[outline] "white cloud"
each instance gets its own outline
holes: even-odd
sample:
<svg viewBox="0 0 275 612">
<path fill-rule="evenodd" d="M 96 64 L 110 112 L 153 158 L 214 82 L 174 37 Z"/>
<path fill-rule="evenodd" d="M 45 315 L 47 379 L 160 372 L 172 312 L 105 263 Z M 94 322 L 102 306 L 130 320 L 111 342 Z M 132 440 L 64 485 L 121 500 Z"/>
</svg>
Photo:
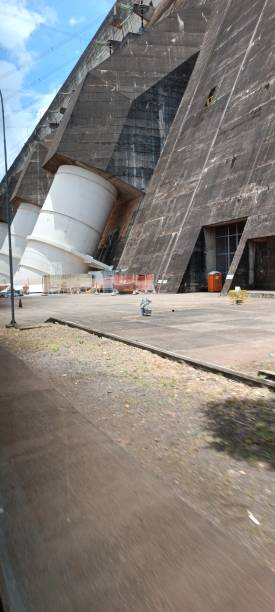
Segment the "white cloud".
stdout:
<svg viewBox="0 0 275 612">
<path fill-rule="evenodd" d="M 6 131 L 8 159 L 9 166 L 20 151 L 23 145 L 31 134 L 36 125 L 46 111 L 57 92 L 57 87 L 52 87 L 47 91 L 42 93 L 30 92 L 25 96 L 23 85 L 25 75 L 23 70 L 17 69 L 14 64 L 6 61 L 0 61 L 0 75 L 3 73 L 10 73 L 10 76 L 5 79 L 6 88 L 2 88 L 5 106 Z M 17 95 L 12 96 L 8 95 L 11 86 L 18 91 Z M 0 177 L 3 173 L 4 169 L 0 164 Z M 0 130 L 0 143 L 1 141 L 2 127 L 1 123 Z M 0 155 L 1 163 L 4 156 Z"/>
<path fill-rule="evenodd" d="M 84 22 L 85 21 L 85 17 L 81 17 L 77 18 L 73 16 L 71 17 L 70 18 L 68 22 L 70 26 L 74 26 Z"/>
<path fill-rule="evenodd" d="M 19 152 L 56 93 L 56 88 L 50 87 L 47 92 L 39 93 L 34 91 L 26 90 L 24 85 L 26 77 L 35 64 L 35 55 L 28 46 L 32 33 L 43 24 L 52 24 L 56 18 L 56 13 L 46 6 L 43 6 L 43 14 L 29 9 L 27 0 L 10 0 L 8 4 L 5 0 L 0 0 L 0 45 L 5 53 L 5 59 L 0 60 L 0 84 L 5 103 L 5 113 L 6 117 L 8 160 L 10 164 Z M 0 175 L 3 175 L 3 166 L 0 166 Z M 0 126 L 0 141 L 1 139 L 2 126 Z"/>
<path fill-rule="evenodd" d="M 31 54 L 27 49 L 26 45 L 31 35 L 40 25 L 52 22 L 53 16 L 53 12 L 48 10 L 40 14 L 38 12 L 28 9 L 26 1 L 22 0 L 11 0 L 9 3 L 4 0 L 0 0 L 0 44 L 2 48 L 6 50 L 15 61 L 21 65 L 32 60 Z"/>
</svg>

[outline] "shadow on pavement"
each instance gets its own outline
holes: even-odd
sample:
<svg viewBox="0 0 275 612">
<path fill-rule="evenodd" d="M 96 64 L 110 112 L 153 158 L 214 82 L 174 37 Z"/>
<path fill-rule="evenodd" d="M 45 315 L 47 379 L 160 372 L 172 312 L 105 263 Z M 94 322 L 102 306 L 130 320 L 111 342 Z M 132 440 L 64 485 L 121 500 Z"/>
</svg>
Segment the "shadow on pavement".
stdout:
<svg viewBox="0 0 275 612">
<path fill-rule="evenodd" d="M 251 459 L 264 460 L 275 470 L 275 394 L 274 399 L 268 400 L 247 401 L 234 399 L 228 399 L 219 403 L 215 402 L 209 403 L 206 408 L 207 424 L 207 428 L 215 436 L 212 445 L 216 450 L 226 452 L 237 459 Z"/>
</svg>

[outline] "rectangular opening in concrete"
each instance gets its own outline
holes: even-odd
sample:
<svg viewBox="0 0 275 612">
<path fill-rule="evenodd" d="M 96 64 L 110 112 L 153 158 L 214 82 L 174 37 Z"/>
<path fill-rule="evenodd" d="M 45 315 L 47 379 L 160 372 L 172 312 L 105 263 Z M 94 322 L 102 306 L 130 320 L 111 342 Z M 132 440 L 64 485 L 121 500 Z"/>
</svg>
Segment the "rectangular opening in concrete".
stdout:
<svg viewBox="0 0 275 612">
<path fill-rule="evenodd" d="M 183 276 L 179 289 L 178 293 L 206 291 L 207 287 L 206 258 L 205 247 L 206 243 L 204 231 L 201 230 L 185 273 Z"/>
<path fill-rule="evenodd" d="M 239 222 L 235 223 L 232 223 L 219 226 L 215 228 L 216 263 L 215 269 L 222 273 L 223 281 L 224 282 L 242 235 L 245 223 L 243 222 Z"/>
<path fill-rule="evenodd" d="M 269 237 L 259 240 L 253 241 L 255 253 L 254 254 L 254 289 L 259 290 L 275 290 L 275 237 Z"/>
<path fill-rule="evenodd" d="M 201 231 L 195 246 L 186 271 L 184 275 L 180 286 L 179 293 L 188 292 L 203 291 L 207 291 L 207 284 L 208 274 L 213 271 L 218 271 L 222 273 L 222 281 L 224 283 L 244 229 L 245 220 L 220 225 L 204 227 Z M 248 281 L 248 259 L 246 251 L 239 267 L 242 280 L 241 287 L 247 285 Z"/>
<path fill-rule="evenodd" d="M 275 291 L 275 237 L 265 237 L 248 240 L 246 244 L 237 270 L 234 279 L 234 284 L 243 287 L 241 288 L 259 291 Z"/>
</svg>

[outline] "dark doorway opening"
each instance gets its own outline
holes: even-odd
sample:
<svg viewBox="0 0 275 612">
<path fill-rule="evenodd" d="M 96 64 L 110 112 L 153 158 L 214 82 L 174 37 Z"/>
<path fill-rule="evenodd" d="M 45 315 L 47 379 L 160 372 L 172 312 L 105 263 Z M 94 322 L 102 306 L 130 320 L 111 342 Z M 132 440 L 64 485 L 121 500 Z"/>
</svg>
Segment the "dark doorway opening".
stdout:
<svg viewBox="0 0 275 612">
<path fill-rule="evenodd" d="M 105 243 L 101 247 L 97 253 L 97 259 L 108 265 L 114 264 L 114 257 L 118 242 L 120 233 L 120 228 L 116 227 L 108 236 Z"/>
<path fill-rule="evenodd" d="M 238 268 L 234 277 L 234 281 L 232 285 L 232 290 L 235 286 L 239 286 L 243 289 L 249 289 L 251 285 L 250 276 L 250 260 L 251 254 L 248 243 L 247 243 L 244 249 Z"/>
<path fill-rule="evenodd" d="M 254 288 L 257 290 L 270 290 L 275 291 L 275 237 L 270 237 L 263 240 L 254 241 L 255 247 L 255 255 Z"/>
<path fill-rule="evenodd" d="M 235 254 L 237 248 L 242 235 L 245 224 L 245 222 L 239 222 L 235 223 L 231 223 L 216 227 L 215 231 L 216 235 L 216 269 L 222 273 L 223 280 L 223 284 Z"/>
<path fill-rule="evenodd" d="M 200 233 L 185 273 L 182 279 L 181 284 L 177 293 L 194 292 L 205 291 L 207 288 L 206 276 L 205 261 L 205 241 L 204 234 L 203 229 Z"/>
<path fill-rule="evenodd" d="M 218 271 L 222 273 L 222 282 L 224 283 L 244 229 L 246 221 L 241 221 L 215 226 L 209 226 L 202 229 L 200 233 L 185 273 L 178 291 L 180 293 L 187 292 L 206 291 L 208 287 L 208 274 L 214 271 Z M 248 282 L 248 257 L 246 249 L 239 268 L 239 278 L 241 282 L 241 286 Z"/>
</svg>

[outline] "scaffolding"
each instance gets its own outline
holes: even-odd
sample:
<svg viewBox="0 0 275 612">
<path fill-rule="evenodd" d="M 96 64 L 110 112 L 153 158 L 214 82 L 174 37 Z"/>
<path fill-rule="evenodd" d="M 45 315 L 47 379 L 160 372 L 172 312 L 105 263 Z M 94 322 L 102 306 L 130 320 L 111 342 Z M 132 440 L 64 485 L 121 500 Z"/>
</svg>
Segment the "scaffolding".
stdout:
<svg viewBox="0 0 275 612">
<path fill-rule="evenodd" d="M 135 274 L 131 275 L 114 271 L 96 271 L 87 274 L 71 275 L 44 275 L 42 282 L 43 292 L 45 295 L 54 294 L 69 294 L 92 293 L 115 293 L 124 294 L 147 293 L 154 292 L 155 288 L 154 283 L 154 274 L 148 274 L 141 275 Z"/>
</svg>

